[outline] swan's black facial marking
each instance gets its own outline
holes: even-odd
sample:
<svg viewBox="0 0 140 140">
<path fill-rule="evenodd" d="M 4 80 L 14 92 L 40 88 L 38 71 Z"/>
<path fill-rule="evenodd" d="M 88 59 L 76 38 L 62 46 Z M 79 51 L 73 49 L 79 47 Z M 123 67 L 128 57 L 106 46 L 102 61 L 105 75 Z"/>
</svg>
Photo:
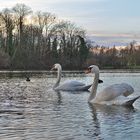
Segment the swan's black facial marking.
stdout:
<svg viewBox="0 0 140 140">
<path fill-rule="evenodd" d="M 93 67 L 94 66 L 90 66 L 87 68 L 91 70 Z"/>
<path fill-rule="evenodd" d="M 88 70 L 90 74 L 93 67 L 92 65 L 88 67 Z"/>
</svg>

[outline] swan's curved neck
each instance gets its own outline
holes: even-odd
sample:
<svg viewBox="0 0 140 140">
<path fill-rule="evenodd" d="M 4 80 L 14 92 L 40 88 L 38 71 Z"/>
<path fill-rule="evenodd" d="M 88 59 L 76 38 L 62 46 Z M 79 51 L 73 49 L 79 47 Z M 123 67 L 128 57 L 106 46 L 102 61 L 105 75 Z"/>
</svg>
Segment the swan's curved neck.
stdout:
<svg viewBox="0 0 140 140">
<path fill-rule="evenodd" d="M 60 80 L 61 80 L 61 76 L 62 68 L 60 67 L 58 67 L 57 74 L 57 80 L 54 86 L 55 89 L 57 86 L 59 86 Z"/>
<path fill-rule="evenodd" d="M 95 74 L 94 82 L 93 82 L 90 96 L 88 100 L 90 102 L 93 98 L 94 100 L 94 98 L 96 95 L 98 85 L 99 75 L 99 71 L 96 71 Z"/>
</svg>

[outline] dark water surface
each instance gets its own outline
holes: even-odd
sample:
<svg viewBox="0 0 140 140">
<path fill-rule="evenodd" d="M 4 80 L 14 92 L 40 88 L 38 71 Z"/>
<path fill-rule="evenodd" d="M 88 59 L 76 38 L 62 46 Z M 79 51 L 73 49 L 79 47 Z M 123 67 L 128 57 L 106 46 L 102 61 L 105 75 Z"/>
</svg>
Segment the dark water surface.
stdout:
<svg viewBox="0 0 140 140">
<path fill-rule="evenodd" d="M 25 78 L 0 79 L 0 140 L 62 140 L 94 140 L 92 139 L 101 140 L 121 140 L 119 139 L 128 140 L 140 140 L 140 99 L 137 100 L 134 105 L 134 108 L 127 108 L 115 106 L 103 106 L 99 105 L 94 106 L 90 106 L 87 101 L 90 93 L 86 92 L 73 93 L 67 92 L 56 92 L 52 90 L 52 87 L 55 82 L 56 78 L 46 78 L 49 76 L 46 75 L 42 78 L 31 78 L 31 82 L 26 82 Z M 105 83 L 99 85 L 98 91 L 111 84 L 115 83 L 126 82 L 130 84 L 134 87 L 136 95 L 140 95 L 140 73 L 101 73 L 101 78 Z M 74 79 L 82 81 L 87 84 L 93 82 L 93 75 L 84 76 L 79 74 L 78 76 L 68 77 L 62 78 L 62 82 L 68 79 Z"/>
</svg>

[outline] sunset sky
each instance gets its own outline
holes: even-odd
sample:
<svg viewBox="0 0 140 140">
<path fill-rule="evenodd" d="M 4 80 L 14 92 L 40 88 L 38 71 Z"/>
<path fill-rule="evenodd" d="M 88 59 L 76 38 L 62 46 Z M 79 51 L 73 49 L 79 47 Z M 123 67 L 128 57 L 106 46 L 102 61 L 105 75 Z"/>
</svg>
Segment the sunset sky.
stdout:
<svg viewBox="0 0 140 140">
<path fill-rule="evenodd" d="M 140 4 L 140 0 L 0 0 L 0 11 L 4 8 L 9 8 L 13 7 L 16 3 L 23 3 L 27 5 L 28 6 L 30 6 L 33 11 L 39 11 L 50 12 L 55 14 L 59 17 L 57 18 L 68 20 L 75 23 L 79 26 L 83 27 L 87 32 L 88 35 L 98 36 L 115 37 L 115 36 L 120 37 L 133 38 L 135 39 L 140 38 L 140 7 L 139 9 Z"/>
</svg>

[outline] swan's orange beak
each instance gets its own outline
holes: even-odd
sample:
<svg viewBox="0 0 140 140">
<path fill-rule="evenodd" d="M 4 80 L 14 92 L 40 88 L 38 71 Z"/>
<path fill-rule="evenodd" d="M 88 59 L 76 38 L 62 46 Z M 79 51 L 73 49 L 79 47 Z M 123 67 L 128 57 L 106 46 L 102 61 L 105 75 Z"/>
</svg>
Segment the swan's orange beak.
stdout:
<svg viewBox="0 0 140 140">
<path fill-rule="evenodd" d="M 54 70 L 55 70 L 55 65 L 53 65 L 53 68 L 52 66 L 51 71 Z"/>
<path fill-rule="evenodd" d="M 91 73 L 91 68 L 90 70 L 89 68 L 85 70 L 85 74 Z"/>
</svg>

